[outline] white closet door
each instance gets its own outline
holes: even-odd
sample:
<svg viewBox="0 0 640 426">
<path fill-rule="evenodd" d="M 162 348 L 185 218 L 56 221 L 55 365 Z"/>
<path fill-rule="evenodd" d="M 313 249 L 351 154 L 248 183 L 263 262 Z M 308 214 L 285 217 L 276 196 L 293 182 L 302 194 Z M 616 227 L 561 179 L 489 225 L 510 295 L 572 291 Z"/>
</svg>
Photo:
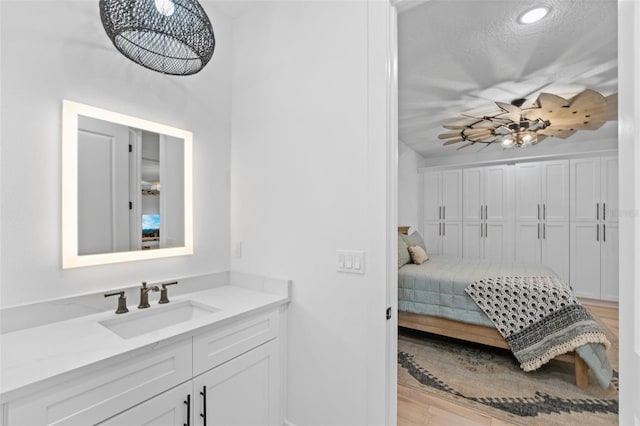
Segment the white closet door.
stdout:
<svg viewBox="0 0 640 426">
<path fill-rule="evenodd" d="M 601 162 L 601 197 L 600 199 L 603 204 L 600 207 L 601 211 L 600 212 L 602 220 L 617 222 L 618 220 L 618 161 L 617 157 L 604 157 Z"/>
<path fill-rule="evenodd" d="M 510 238 L 511 234 L 506 223 L 494 222 L 485 222 L 484 227 L 484 259 L 499 261 L 509 261 L 513 260 L 513 253 L 514 249 L 513 244 L 513 239 Z"/>
<path fill-rule="evenodd" d="M 479 221 L 475 222 L 464 222 L 463 231 L 463 243 L 462 256 L 466 259 L 478 259 L 483 258 L 484 247 L 483 240 L 484 240 L 481 236 L 481 232 L 485 232 L 483 226 Z"/>
<path fill-rule="evenodd" d="M 463 220 L 466 222 L 479 222 L 481 219 L 481 209 L 483 201 L 483 168 L 474 168 L 472 169 L 463 169 Z"/>
<path fill-rule="evenodd" d="M 570 192 L 571 196 L 571 222 L 577 222 L 594 221 L 601 217 L 601 209 L 600 184 L 601 180 L 600 163 L 600 158 L 587 158 L 581 159 L 571 160 L 570 164 L 571 188 Z"/>
<path fill-rule="evenodd" d="M 423 176 L 423 192 L 424 196 L 423 207 L 423 220 L 426 222 L 434 222 L 441 219 L 441 188 L 442 184 L 441 180 L 442 176 L 441 172 L 425 172 Z"/>
<path fill-rule="evenodd" d="M 510 188 L 512 180 L 512 166 L 500 165 L 502 166 L 490 166 L 484 168 L 483 191 L 484 197 L 483 204 L 486 206 L 484 219 L 488 221 L 498 221 L 509 222 L 513 216 L 513 199 L 510 195 Z"/>
<path fill-rule="evenodd" d="M 547 222 L 554 221 L 568 221 L 570 212 L 569 205 L 570 198 L 569 193 L 570 188 L 569 183 L 569 164 L 568 160 L 558 160 L 558 161 L 541 162 L 542 208 L 542 219 Z"/>
<path fill-rule="evenodd" d="M 570 279 L 570 273 L 569 249 L 570 251 L 569 235 L 570 235 L 568 222 L 548 222 L 542 224 L 542 263 L 552 269 L 562 279 L 567 283 Z"/>
<path fill-rule="evenodd" d="M 574 222 L 569 226 L 571 227 L 570 238 L 570 268 L 571 272 L 570 283 L 574 290 L 577 296 L 598 299 L 601 297 L 600 285 L 600 271 L 601 267 L 600 250 L 600 225 L 593 222 Z"/>
<path fill-rule="evenodd" d="M 462 171 L 460 168 L 455 170 L 442 171 L 442 194 L 443 220 L 450 221 L 462 221 L 463 217 L 462 204 Z"/>
<path fill-rule="evenodd" d="M 536 263 L 541 263 L 541 225 L 537 222 L 527 222 L 516 223 L 515 238 L 515 260 Z"/>
<path fill-rule="evenodd" d="M 424 233 L 423 237 L 427 254 L 439 255 L 442 254 L 441 245 L 441 240 L 442 224 L 439 222 L 424 222 Z"/>
<path fill-rule="evenodd" d="M 515 165 L 515 219 L 516 223 L 526 221 L 538 221 L 538 213 L 541 202 L 541 191 L 539 163 L 521 163 Z"/>
<path fill-rule="evenodd" d="M 442 248 L 442 255 L 454 257 L 462 257 L 462 234 L 463 236 L 462 222 L 444 222 L 443 225 Z"/>
<path fill-rule="evenodd" d="M 618 275 L 619 266 L 618 259 L 619 234 L 617 222 L 609 222 L 601 224 L 602 231 L 601 234 L 601 272 L 600 276 L 601 284 L 601 298 L 606 300 L 617 301 L 618 297 L 619 276 Z"/>
</svg>

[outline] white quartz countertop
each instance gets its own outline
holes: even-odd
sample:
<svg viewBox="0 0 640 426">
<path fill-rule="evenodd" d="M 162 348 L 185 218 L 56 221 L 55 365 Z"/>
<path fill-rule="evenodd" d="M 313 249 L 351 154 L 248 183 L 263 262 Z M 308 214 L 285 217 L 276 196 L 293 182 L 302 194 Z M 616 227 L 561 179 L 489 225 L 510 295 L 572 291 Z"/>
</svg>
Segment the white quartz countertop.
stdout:
<svg viewBox="0 0 640 426">
<path fill-rule="evenodd" d="M 187 337 L 197 331 L 258 310 L 266 310 L 288 302 L 288 296 L 257 291 L 234 285 L 229 285 L 172 297 L 169 304 L 159 305 L 154 298 L 150 298 L 151 308 L 139 310 L 136 303 L 128 303 L 129 313 L 118 315 L 114 314 L 116 302 L 114 297 L 114 310 L 53 323 L 0 335 L 0 397 L 4 403 L 16 396 L 12 394 L 24 388 L 72 371 L 84 367 L 139 349 L 166 341 Z M 218 309 L 218 311 L 128 339 L 122 338 L 101 324 L 100 321 L 131 315 L 142 315 L 170 308 L 176 304 L 189 300 Z"/>
</svg>

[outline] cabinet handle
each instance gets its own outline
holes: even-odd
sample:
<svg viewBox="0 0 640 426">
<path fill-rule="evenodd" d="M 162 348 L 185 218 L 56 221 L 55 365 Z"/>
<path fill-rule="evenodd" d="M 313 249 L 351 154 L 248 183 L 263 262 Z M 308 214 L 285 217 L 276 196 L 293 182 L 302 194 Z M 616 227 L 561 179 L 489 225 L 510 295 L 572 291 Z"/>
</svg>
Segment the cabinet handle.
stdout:
<svg viewBox="0 0 640 426">
<path fill-rule="evenodd" d="M 538 204 L 537 207 L 537 219 L 540 220 L 540 204 Z"/>
<path fill-rule="evenodd" d="M 596 217 L 598 221 L 599 219 L 599 203 L 596 203 Z"/>
<path fill-rule="evenodd" d="M 442 206 L 439 206 L 439 220 L 443 219 L 442 218 Z"/>
<path fill-rule="evenodd" d="M 480 220 L 483 220 L 483 207 L 481 204 L 480 209 L 480 213 L 481 215 Z"/>
<path fill-rule="evenodd" d="M 488 218 L 488 208 L 486 204 L 484 207 L 485 211 L 485 212 L 484 216 L 486 221 Z"/>
<path fill-rule="evenodd" d="M 596 241 L 599 241 L 599 224 L 597 224 L 596 231 L 597 229 L 596 236 Z"/>
<path fill-rule="evenodd" d="M 480 235 L 482 239 L 483 236 L 483 225 L 484 224 L 480 223 Z"/>
<path fill-rule="evenodd" d="M 603 203 L 603 221 L 606 220 L 606 203 Z"/>
<path fill-rule="evenodd" d="M 547 240 L 546 239 L 546 223 L 543 223 L 543 239 Z"/>
<path fill-rule="evenodd" d="M 546 203 L 544 203 L 543 206 L 543 220 L 546 220 Z"/>
<path fill-rule="evenodd" d="M 187 400 L 184 401 L 184 404 L 187 405 L 187 422 L 182 425 L 185 426 L 190 426 L 191 424 L 190 419 L 191 421 L 191 412 L 190 414 L 191 408 L 191 396 L 189 393 L 187 396 Z"/>
<path fill-rule="evenodd" d="M 442 209 L 443 213 L 442 214 L 442 218 L 443 220 L 446 219 L 446 206 L 443 206 Z"/>
<path fill-rule="evenodd" d="M 442 235 L 445 236 L 446 234 L 446 223 L 443 223 L 443 231 Z"/>
<path fill-rule="evenodd" d="M 437 235 L 441 236 L 442 234 L 442 222 L 440 222 L 439 225 L 439 234 Z"/>
<path fill-rule="evenodd" d="M 488 234 L 488 226 L 486 222 L 485 223 L 485 238 L 487 238 Z"/>
<path fill-rule="evenodd" d="M 203 426 L 206 426 L 206 421 L 207 423 L 206 416 L 206 386 L 203 386 L 203 391 L 200 392 L 200 396 L 201 394 L 203 398 L 203 411 L 200 415 L 201 418 L 203 418 Z"/>
<path fill-rule="evenodd" d="M 537 231 L 538 229 L 538 234 L 537 238 L 540 239 L 540 223 L 538 223 L 538 227 Z"/>
<path fill-rule="evenodd" d="M 603 242 L 606 242 L 606 224 L 603 224 Z"/>
</svg>

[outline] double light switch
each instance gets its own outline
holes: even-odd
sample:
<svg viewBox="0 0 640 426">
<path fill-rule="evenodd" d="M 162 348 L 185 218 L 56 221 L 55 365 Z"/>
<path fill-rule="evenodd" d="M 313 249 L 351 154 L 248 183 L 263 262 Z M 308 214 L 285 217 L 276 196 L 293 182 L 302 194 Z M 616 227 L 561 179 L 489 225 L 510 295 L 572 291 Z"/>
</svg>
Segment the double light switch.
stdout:
<svg viewBox="0 0 640 426">
<path fill-rule="evenodd" d="M 342 272 L 355 273 L 364 274 L 364 251 L 350 250 L 337 250 L 337 271 Z"/>
</svg>

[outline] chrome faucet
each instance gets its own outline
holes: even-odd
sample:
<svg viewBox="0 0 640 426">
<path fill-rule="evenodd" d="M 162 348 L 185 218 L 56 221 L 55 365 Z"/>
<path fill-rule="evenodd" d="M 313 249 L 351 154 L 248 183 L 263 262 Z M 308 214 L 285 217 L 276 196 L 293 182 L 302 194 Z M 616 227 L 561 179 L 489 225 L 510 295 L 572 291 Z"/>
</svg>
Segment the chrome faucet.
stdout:
<svg viewBox="0 0 640 426">
<path fill-rule="evenodd" d="M 139 309 L 148 308 L 150 307 L 148 296 L 149 291 L 153 291 L 155 292 L 159 291 L 159 290 L 158 286 L 147 286 L 147 282 L 142 282 L 142 286 L 140 289 L 140 301 L 138 307 Z"/>
</svg>

